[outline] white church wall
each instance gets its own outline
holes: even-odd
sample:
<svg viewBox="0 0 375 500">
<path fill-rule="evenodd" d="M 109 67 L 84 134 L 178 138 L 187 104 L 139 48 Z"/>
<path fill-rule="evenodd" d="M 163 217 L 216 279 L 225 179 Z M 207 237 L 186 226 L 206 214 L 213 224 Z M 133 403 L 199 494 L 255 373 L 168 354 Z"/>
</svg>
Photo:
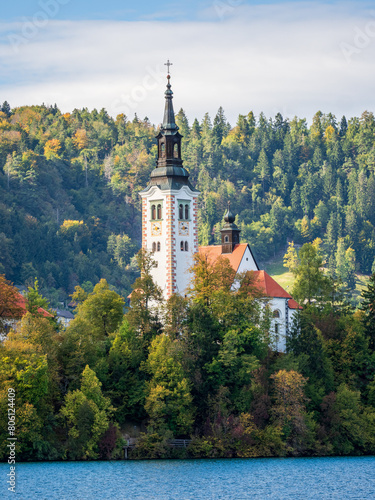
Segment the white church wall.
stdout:
<svg viewBox="0 0 375 500">
<path fill-rule="evenodd" d="M 250 251 L 249 246 L 247 246 L 239 266 L 236 273 L 240 273 L 248 271 L 255 271 L 259 270 Z"/>
<path fill-rule="evenodd" d="M 192 192 L 188 186 L 184 186 L 176 194 L 175 214 L 174 215 L 176 240 L 176 292 L 184 296 L 190 283 L 191 275 L 188 270 L 193 265 L 193 256 L 198 250 L 197 206 L 198 193 Z M 180 203 L 185 207 L 185 201 L 189 206 L 189 216 L 188 220 L 179 218 L 179 207 Z M 181 249 L 182 244 L 184 249 Z"/>
<path fill-rule="evenodd" d="M 167 275 L 166 271 L 167 251 L 167 221 L 166 214 L 167 200 L 165 194 L 156 186 L 150 189 L 150 191 L 140 196 L 147 202 L 143 204 L 143 211 L 145 212 L 143 215 L 143 239 L 142 246 L 150 252 L 152 252 L 154 242 L 156 246 L 160 242 L 160 250 L 153 253 L 153 258 L 157 264 L 157 267 L 153 268 L 151 273 L 155 282 L 159 285 L 165 294 L 166 288 L 166 279 Z M 152 226 L 153 221 L 151 219 L 151 204 L 161 202 L 162 206 L 162 216 L 160 220 L 154 221 L 160 223 L 161 233 L 157 235 Z"/>
<path fill-rule="evenodd" d="M 198 192 L 193 192 L 188 186 L 184 186 L 179 190 L 162 190 L 155 185 L 149 191 L 141 194 L 143 200 L 142 207 L 143 212 L 142 221 L 143 226 L 142 237 L 142 246 L 152 253 L 154 247 L 157 251 L 153 251 L 153 257 L 157 265 L 151 272 L 154 281 L 161 287 L 163 294 L 166 299 L 173 293 L 184 295 L 190 281 L 190 276 L 187 271 L 193 262 L 193 256 L 198 250 L 197 217 L 197 202 Z M 151 220 L 151 208 L 152 204 L 162 204 L 161 219 Z M 189 219 L 179 219 L 179 203 L 189 204 Z M 181 250 L 181 242 L 184 246 L 184 251 Z"/>
</svg>

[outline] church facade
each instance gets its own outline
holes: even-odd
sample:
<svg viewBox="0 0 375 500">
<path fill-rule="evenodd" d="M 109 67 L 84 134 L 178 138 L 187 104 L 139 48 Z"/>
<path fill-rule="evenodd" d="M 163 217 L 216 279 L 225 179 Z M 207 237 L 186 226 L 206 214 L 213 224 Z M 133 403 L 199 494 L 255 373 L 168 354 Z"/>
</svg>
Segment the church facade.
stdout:
<svg viewBox="0 0 375 500">
<path fill-rule="evenodd" d="M 153 269 L 153 277 L 155 281 L 161 288 L 166 299 L 176 292 L 183 295 L 189 283 L 188 268 L 193 264 L 192 256 L 198 251 L 197 200 L 199 193 L 189 182 L 189 174 L 183 166 L 181 155 L 181 141 L 182 137 L 175 122 L 173 106 L 173 93 L 171 89 L 170 77 L 168 74 L 168 82 L 165 94 L 165 106 L 163 122 L 157 138 L 158 144 L 158 156 L 156 168 L 152 171 L 150 181 L 146 189 L 140 193 L 142 200 L 142 247 L 152 252 L 157 266 Z"/>
<path fill-rule="evenodd" d="M 190 281 L 189 269 L 193 263 L 193 256 L 198 252 L 203 253 L 213 260 L 220 256 L 227 257 L 236 273 L 253 272 L 258 286 L 263 291 L 273 315 L 271 327 L 275 340 L 275 349 L 281 352 L 285 351 L 285 339 L 297 311 L 300 307 L 284 289 L 279 285 L 264 271 L 260 270 L 249 245 L 240 242 L 240 230 L 235 223 L 235 218 L 229 208 L 224 218 L 225 223 L 221 231 L 221 245 L 198 247 L 198 228 L 197 223 L 198 207 L 197 203 L 199 192 L 190 184 L 188 171 L 183 167 L 181 152 L 181 136 L 176 125 L 172 99 L 173 94 L 168 73 L 163 122 L 157 138 L 158 144 L 158 155 L 156 167 L 151 173 L 149 185 L 140 193 L 142 200 L 142 247 L 152 253 L 156 264 L 152 271 L 153 279 L 161 287 L 165 299 L 176 293 L 184 296 Z"/>
</svg>

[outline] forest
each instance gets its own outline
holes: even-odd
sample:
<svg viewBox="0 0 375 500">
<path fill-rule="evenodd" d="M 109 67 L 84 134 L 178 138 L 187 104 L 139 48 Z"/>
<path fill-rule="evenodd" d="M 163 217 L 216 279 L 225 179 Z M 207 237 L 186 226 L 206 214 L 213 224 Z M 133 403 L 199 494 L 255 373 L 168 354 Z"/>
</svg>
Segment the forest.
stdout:
<svg viewBox="0 0 375 500">
<path fill-rule="evenodd" d="M 66 329 L 59 327 L 53 317 L 44 318 L 37 306 L 49 307 L 36 288 L 29 288 L 28 311 L 14 332 L 9 332 L 0 349 L 0 460 L 6 460 L 9 428 L 17 437 L 16 460 L 86 460 L 123 458 L 123 445 L 133 437 L 130 459 L 358 455 L 375 454 L 375 273 L 362 295 L 362 308 L 355 312 L 322 268 L 323 257 L 318 243 L 305 243 L 300 250 L 293 293 L 304 305 L 287 338 L 287 353 L 276 352 L 267 300 L 259 290 L 252 272 L 236 276 L 227 258 L 221 257 L 213 262 L 198 253 L 195 258 L 188 297 L 173 295 L 165 304 L 160 288 L 152 281 L 153 256 L 142 249 L 135 258 L 141 273 L 134 283 L 130 306 L 124 315 L 124 299 L 102 279 L 89 294 L 78 285 L 72 297 L 77 303 L 76 316 Z M 17 318 L 17 290 L 0 275 L 0 303 Z M 189 439 L 187 448 L 173 448 L 170 443 L 177 438 Z M 15 419 L 5 419 L 8 408 L 15 411 Z"/>
<path fill-rule="evenodd" d="M 62 114 L 56 106 L 27 106 L 13 109 L 4 101 L 0 113 L 0 272 L 17 285 L 32 286 L 36 277 L 43 293 L 55 307 L 68 301 L 77 284 L 89 292 L 104 278 L 116 292 L 126 297 L 137 275 L 134 256 L 141 246 L 141 224 L 139 191 L 145 188 L 156 162 L 156 127 L 147 120 L 118 115 L 114 121 L 103 108 L 100 112 L 84 109 Z M 370 275 L 375 269 L 375 180 L 374 115 L 366 110 L 360 118 L 338 119 L 331 114 L 316 113 L 310 126 L 304 118 L 284 119 L 280 114 L 268 119 L 261 113 L 257 118 L 252 112 L 239 116 L 234 128 L 227 122 L 223 109 L 219 109 L 212 122 L 207 113 L 200 122 L 196 118 L 191 125 L 182 109 L 175 116 L 183 137 L 182 141 L 184 165 L 190 173 L 191 181 L 201 193 L 199 204 L 199 244 L 204 245 L 218 243 L 223 216 L 229 200 L 241 232 L 241 240 L 250 244 L 258 262 L 263 268 L 270 258 L 285 251 L 292 241 L 298 247 L 317 238 L 322 240 L 327 272 L 346 286 L 348 291 L 355 289 L 356 273 Z"/>
<path fill-rule="evenodd" d="M 126 436 L 138 438 L 131 458 L 191 457 L 252 457 L 375 454 L 375 243 L 374 115 L 365 111 L 360 118 L 341 118 L 339 124 L 334 115 L 317 112 L 309 126 L 306 119 L 240 115 L 235 128 L 230 126 L 221 107 L 212 122 L 208 115 L 190 125 L 182 109 L 176 116 L 183 138 L 183 158 L 194 185 L 199 189 L 199 242 L 203 245 L 218 243 L 222 219 L 229 200 L 243 240 L 249 242 L 261 266 L 279 252 L 295 278 L 292 296 L 304 306 L 287 339 L 287 353 L 275 352 L 266 298 L 261 298 L 252 274 L 235 276 L 225 257 L 212 263 L 196 255 L 188 297 L 173 296 L 166 304 L 151 277 L 152 256 L 140 249 L 141 226 L 139 191 L 145 187 L 156 161 L 156 128 L 146 119 L 111 118 L 105 110 L 77 110 L 63 115 L 56 106 L 29 106 L 13 109 L 4 101 L 0 116 L 0 330 L 8 335 L 0 347 L 0 414 L 7 415 L 10 388 L 15 391 L 17 460 L 84 460 L 121 458 Z M 65 330 L 56 321 L 50 308 L 71 300 L 76 304 L 75 318 Z M 371 275 L 359 302 L 350 300 L 357 273 Z M 22 317 L 13 283 L 28 287 L 28 313 Z M 8 421 L 0 419 L 0 459 L 5 459 Z M 186 449 L 174 449 L 169 444 L 174 437 L 192 440 Z M 5 320 L 10 314 L 21 321 L 15 331 L 9 331 Z M 39 306 L 51 311 L 51 319 L 40 316 Z M 130 307 L 125 303 L 131 291 Z"/>
</svg>

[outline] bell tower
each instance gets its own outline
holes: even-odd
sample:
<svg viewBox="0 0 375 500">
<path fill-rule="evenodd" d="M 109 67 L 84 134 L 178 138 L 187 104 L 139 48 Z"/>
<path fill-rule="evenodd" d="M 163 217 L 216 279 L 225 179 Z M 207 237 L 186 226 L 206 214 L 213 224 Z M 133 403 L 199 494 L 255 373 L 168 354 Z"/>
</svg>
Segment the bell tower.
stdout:
<svg viewBox="0 0 375 500">
<path fill-rule="evenodd" d="M 183 161 L 181 155 L 181 143 L 182 137 L 176 124 L 173 106 L 173 94 L 171 87 L 169 70 L 170 64 L 168 60 L 167 88 L 165 92 L 165 104 L 163 121 L 159 133 L 156 137 L 158 144 L 158 155 L 155 169 L 151 173 L 149 184 L 140 194 L 142 201 L 142 247 L 152 252 L 157 267 L 152 270 L 154 280 L 161 287 L 165 300 L 175 293 L 184 295 L 189 283 L 190 276 L 187 271 L 193 262 L 192 257 L 198 250 L 197 213 L 197 200 L 199 192 L 193 188 L 189 180 L 189 174 L 183 166 Z"/>
<path fill-rule="evenodd" d="M 240 233 L 241 231 L 234 222 L 236 217 L 230 212 L 230 203 L 228 203 L 228 207 L 227 211 L 224 216 L 225 224 L 221 230 L 222 254 L 228 254 L 233 253 L 234 247 L 240 243 Z"/>
</svg>

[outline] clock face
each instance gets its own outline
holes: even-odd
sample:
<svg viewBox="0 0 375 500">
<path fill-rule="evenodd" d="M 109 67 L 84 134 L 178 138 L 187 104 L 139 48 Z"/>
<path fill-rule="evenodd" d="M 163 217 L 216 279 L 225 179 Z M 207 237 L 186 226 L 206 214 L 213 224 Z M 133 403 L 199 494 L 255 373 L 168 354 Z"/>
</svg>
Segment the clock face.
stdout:
<svg viewBox="0 0 375 500">
<path fill-rule="evenodd" d="M 179 235 L 182 236 L 188 236 L 189 234 L 189 222 L 185 221 L 179 221 Z"/>
<path fill-rule="evenodd" d="M 151 235 L 154 236 L 160 236 L 162 233 L 162 223 L 158 221 L 156 222 L 152 222 L 151 227 Z"/>
</svg>

